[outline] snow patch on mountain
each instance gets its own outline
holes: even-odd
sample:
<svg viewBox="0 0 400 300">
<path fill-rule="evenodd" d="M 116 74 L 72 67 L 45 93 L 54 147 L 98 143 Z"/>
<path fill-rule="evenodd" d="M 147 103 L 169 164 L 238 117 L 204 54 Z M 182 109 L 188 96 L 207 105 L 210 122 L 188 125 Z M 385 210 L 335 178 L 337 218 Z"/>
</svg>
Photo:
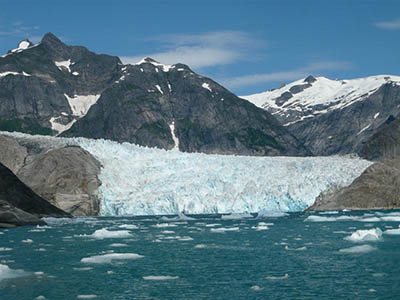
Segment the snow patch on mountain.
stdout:
<svg viewBox="0 0 400 300">
<path fill-rule="evenodd" d="M 75 119 L 70 122 L 69 123 L 65 125 L 61 123 L 57 122 L 57 120 L 61 117 L 53 117 L 48 121 L 50 121 L 52 130 L 54 130 L 58 132 L 58 134 L 60 134 L 65 131 L 69 129 L 76 121 Z"/>
<path fill-rule="evenodd" d="M 57 67 L 58 67 L 62 72 L 64 67 L 65 68 L 71 73 L 71 71 L 70 66 L 74 64 L 75 63 L 71 63 L 71 59 L 70 59 L 66 61 L 58 61 L 58 62 L 56 61 L 54 62 Z"/>
<path fill-rule="evenodd" d="M 100 97 L 102 95 L 74 95 L 74 97 L 70 97 L 66 94 L 64 94 L 68 101 L 74 116 L 82 117 L 86 115 L 91 106 L 95 104 Z"/>
<path fill-rule="evenodd" d="M 179 151 L 179 139 L 176 137 L 175 132 L 175 126 L 173 121 L 169 126 L 170 127 L 170 131 L 175 145 L 174 148 L 175 149 Z"/>
<path fill-rule="evenodd" d="M 155 66 L 160 68 L 165 72 L 167 72 L 171 70 L 171 69 L 175 67 L 172 65 L 163 64 L 152 59 L 148 57 L 144 58 L 134 65 L 141 65 L 147 63 L 149 63 Z M 158 72 L 158 70 L 156 67 L 156 71 Z"/>
<path fill-rule="evenodd" d="M 19 76 L 17 75 L 23 76 L 30 77 L 31 75 L 23 71 L 22 73 L 10 71 L 6 71 L 8 72 L 4 72 L 0 73 L 0 78 L 3 77 L 8 76 L 6 75 L 10 75 Z"/>
<path fill-rule="evenodd" d="M 381 86 L 386 83 L 400 83 L 400 76 L 384 75 L 377 75 L 364 78 L 345 80 L 333 80 L 323 77 L 317 77 L 315 81 L 311 82 L 307 82 L 305 78 L 293 82 L 280 88 L 253 95 L 241 96 L 241 98 L 248 100 L 257 106 L 266 109 L 274 114 L 283 115 L 287 116 L 291 115 L 294 117 L 286 125 L 303 120 L 304 118 L 311 117 L 334 110 L 346 107 L 358 101 L 361 101 L 376 91 Z"/>
<path fill-rule="evenodd" d="M 212 91 L 212 89 L 211 89 L 209 84 L 207 83 L 203 83 L 202 86 L 203 88 L 209 90 L 211 93 Z"/>
</svg>

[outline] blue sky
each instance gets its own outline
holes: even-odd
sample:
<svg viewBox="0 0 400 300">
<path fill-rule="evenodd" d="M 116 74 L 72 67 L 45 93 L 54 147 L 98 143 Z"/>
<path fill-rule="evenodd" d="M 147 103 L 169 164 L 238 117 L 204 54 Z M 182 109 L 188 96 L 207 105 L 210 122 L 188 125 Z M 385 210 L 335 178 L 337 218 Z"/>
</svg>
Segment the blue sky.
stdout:
<svg viewBox="0 0 400 300">
<path fill-rule="evenodd" d="M 347 79 L 379 74 L 400 75 L 400 1 L 396 0 L 338 0 L 334 1 L 322 0 L 311 1 L 223 0 L 186 0 L 106 1 L 72 0 L 66 1 L 44 0 L 0 0 L 0 53 L 5 54 L 7 50 L 15 48 L 18 41 L 28 38 L 37 43 L 46 32 L 52 32 L 69 45 L 82 45 L 95 52 L 119 56 L 127 63 L 137 61 L 144 56 L 150 56 L 164 63 L 186 62 L 194 71 L 213 79 L 240 95 L 244 95 L 263 91 L 308 75 Z"/>
</svg>

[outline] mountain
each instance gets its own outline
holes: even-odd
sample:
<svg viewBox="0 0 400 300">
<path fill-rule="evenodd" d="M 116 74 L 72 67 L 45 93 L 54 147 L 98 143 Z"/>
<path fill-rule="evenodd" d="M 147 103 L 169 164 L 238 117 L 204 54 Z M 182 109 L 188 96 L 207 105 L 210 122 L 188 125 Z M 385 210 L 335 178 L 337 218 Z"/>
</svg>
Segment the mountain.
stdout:
<svg viewBox="0 0 400 300">
<path fill-rule="evenodd" d="M 328 155 L 354 153 L 358 153 L 370 158 L 372 154 L 366 154 L 371 152 L 388 154 L 398 146 L 392 143 L 389 150 L 380 148 L 376 141 L 372 149 L 370 144 L 377 138 L 376 133 L 389 135 L 387 124 L 396 119 L 400 119 L 400 76 L 379 75 L 364 78 L 348 80 L 333 80 L 323 77 L 315 78 L 311 76 L 294 82 L 277 89 L 258 94 L 241 97 L 273 114 L 285 127 L 316 155 Z M 383 155 L 374 159 L 384 159 Z"/>
<path fill-rule="evenodd" d="M 145 146 L 167 149 L 177 148 L 182 151 L 229 154 L 256 155 L 308 155 L 312 154 L 300 142 L 269 113 L 241 99 L 210 79 L 196 74 L 186 64 L 164 65 L 148 58 L 134 65 L 123 65 L 118 57 L 96 54 L 83 47 L 66 45 L 49 32 L 38 45 L 33 45 L 27 40 L 21 42 L 17 48 L 0 58 L 0 130 L 28 132 L 29 133 L 111 139 L 120 142 L 130 142 Z"/>
<path fill-rule="evenodd" d="M 315 203 L 307 210 L 335 210 L 350 209 L 355 210 L 388 209 L 400 209 L 400 157 L 382 162 L 377 162 L 370 166 L 357 178 L 348 186 L 342 187 L 328 191 L 324 191 L 317 197 Z"/>
</svg>

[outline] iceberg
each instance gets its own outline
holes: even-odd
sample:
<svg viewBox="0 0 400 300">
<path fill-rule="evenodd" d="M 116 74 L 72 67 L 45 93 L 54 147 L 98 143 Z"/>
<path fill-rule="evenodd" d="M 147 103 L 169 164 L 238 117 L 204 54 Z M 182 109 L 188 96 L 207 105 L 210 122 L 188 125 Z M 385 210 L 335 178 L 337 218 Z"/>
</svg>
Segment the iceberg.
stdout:
<svg viewBox="0 0 400 300">
<path fill-rule="evenodd" d="M 258 157 L 227 155 L 209 155 L 201 153 L 184 153 L 174 150 L 169 151 L 160 149 L 143 147 L 132 144 L 99 139 L 50 137 L 46 136 L 33 136 L 25 134 L 1 132 L 1 134 L 54 147 L 62 147 L 68 145 L 78 145 L 93 155 L 103 166 L 99 178 L 102 184 L 97 191 L 101 200 L 100 214 L 104 216 L 131 215 L 178 215 L 183 211 L 188 214 L 217 214 L 266 212 L 265 217 L 271 216 L 271 212 L 292 212 L 301 211 L 312 205 L 316 197 L 323 191 L 340 186 L 347 186 L 372 163 L 363 159 L 336 156 L 330 157 Z"/>
<path fill-rule="evenodd" d="M 377 241 L 381 239 L 383 233 L 380 228 L 372 228 L 374 229 L 366 230 L 358 230 L 350 235 L 350 236 L 344 238 L 347 240 L 355 242 L 373 241 Z"/>
</svg>

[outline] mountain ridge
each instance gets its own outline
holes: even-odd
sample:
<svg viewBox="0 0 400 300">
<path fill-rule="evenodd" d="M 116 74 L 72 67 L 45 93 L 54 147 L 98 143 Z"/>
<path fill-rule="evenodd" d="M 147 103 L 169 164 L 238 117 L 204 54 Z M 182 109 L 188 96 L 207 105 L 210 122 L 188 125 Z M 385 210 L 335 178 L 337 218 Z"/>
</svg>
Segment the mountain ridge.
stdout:
<svg viewBox="0 0 400 300">
<path fill-rule="evenodd" d="M 176 147 L 175 141 L 179 141 L 180 151 L 231 154 L 258 155 L 310 155 L 309 151 L 277 121 L 273 116 L 241 99 L 210 79 L 194 73 L 188 66 L 182 64 L 164 65 L 148 57 L 135 65 L 123 65 L 118 57 L 94 53 L 81 46 L 67 46 L 52 33 L 47 33 L 39 44 L 27 48 L 0 58 L 0 87 L 5 87 L 0 95 L 0 117 L 0 130 L 12 130 L 34 133 L 68 136 L 80 136 L 111 139 L 121 142 L 127 141 L 146 146 L 170 149 Z"/>
</svg>

